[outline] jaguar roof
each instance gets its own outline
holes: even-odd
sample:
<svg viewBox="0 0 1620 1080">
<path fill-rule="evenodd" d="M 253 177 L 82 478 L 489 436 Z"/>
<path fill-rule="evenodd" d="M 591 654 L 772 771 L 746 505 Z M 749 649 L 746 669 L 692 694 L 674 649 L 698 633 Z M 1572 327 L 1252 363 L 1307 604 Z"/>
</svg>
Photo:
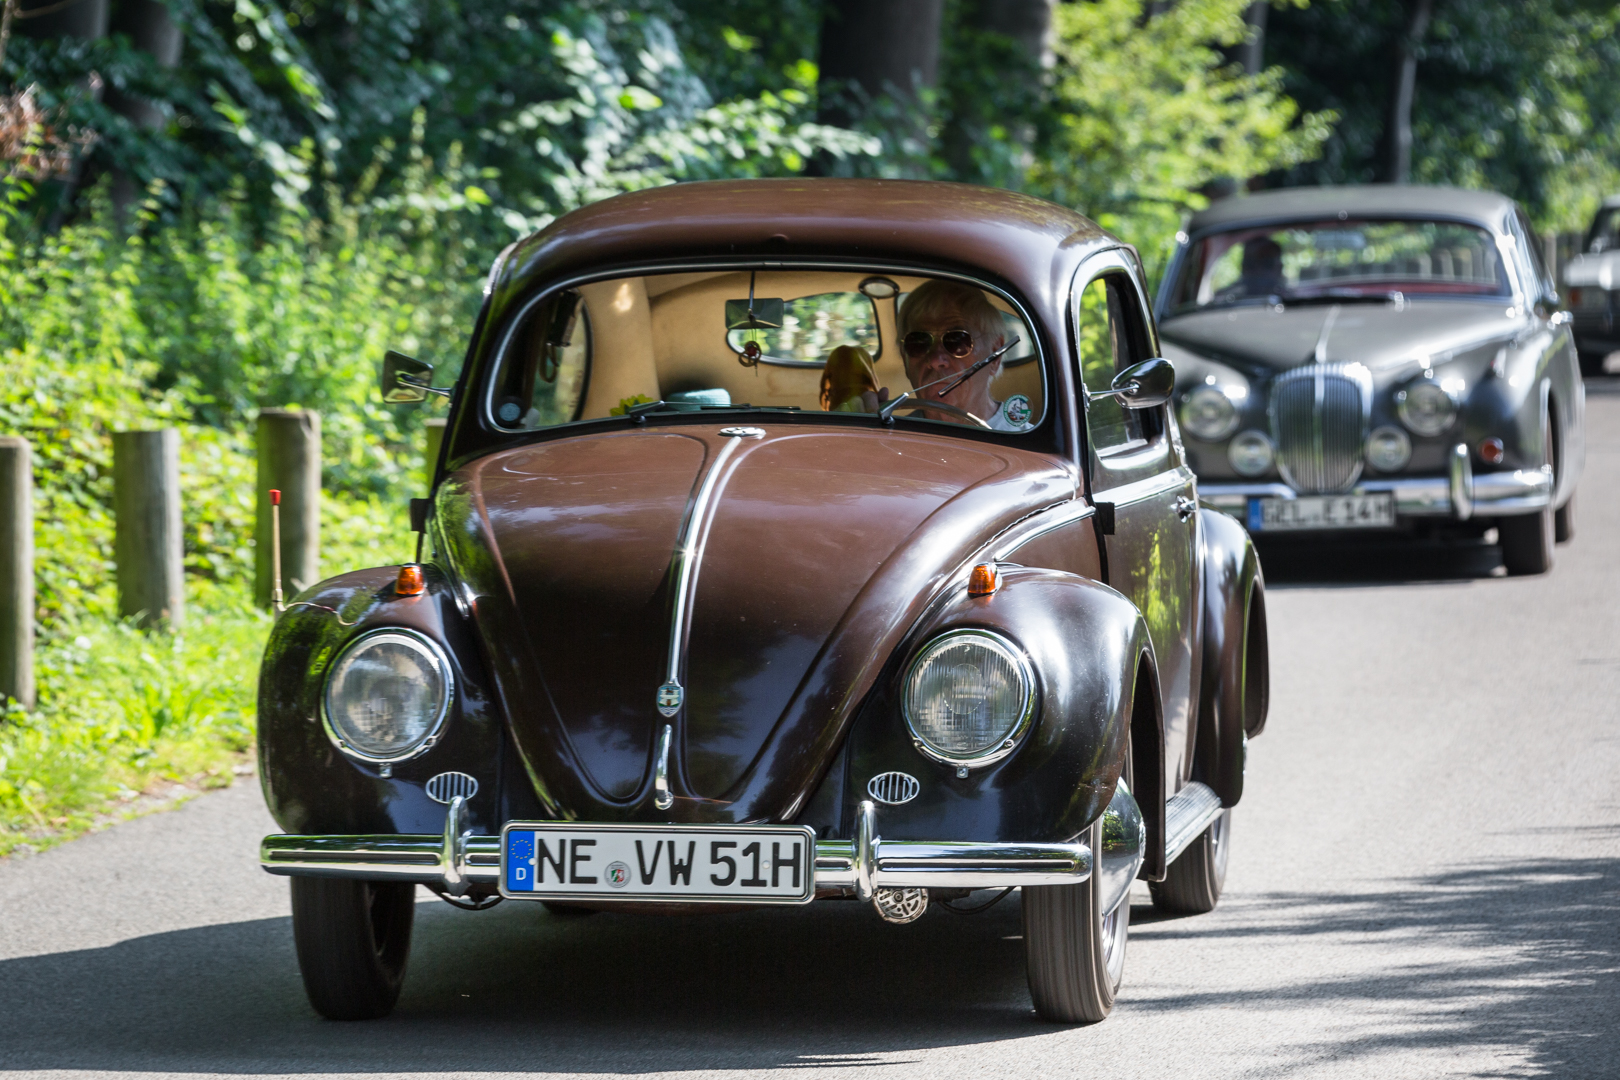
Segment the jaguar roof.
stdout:
<svg viewBox="0 0 1620 1080">
<path fill-rule="evenodd" d="M 1471 220 L 1499 231 L 1514 205 L 1511 198 L 1492 192 L 1433 186 L 1379 184 L 1290 188 L 1222 199 L 1192 217 L 1186 229 L 1190 233 L 1243 223 L 1320 217 L 1341 212 L 1359 217 L 1380 216 L 1427 216 Z"/>
</svg>

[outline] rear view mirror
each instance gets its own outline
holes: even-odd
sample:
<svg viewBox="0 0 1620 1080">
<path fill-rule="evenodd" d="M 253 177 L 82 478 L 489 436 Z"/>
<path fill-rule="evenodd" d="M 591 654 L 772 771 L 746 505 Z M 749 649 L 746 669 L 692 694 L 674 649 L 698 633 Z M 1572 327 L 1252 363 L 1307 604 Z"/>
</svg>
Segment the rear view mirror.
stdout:
<svg viewBox="0 0 1620 1080">
<path fill-rule="evenodd" d="M 395 351 L 390 350 L 386 353 L 382 368 L 380 384 L 383 401 L 387 403 L 414 403 L 424 401 L 429 393 L 436 391 L 431 385 L 433 366 Z"/>
<path fill-rule="evenodd" d="M 776 329 L 781 327 L 784 320 L 784 300 L 780 298 L 752 298 L 725 301 L 726 327 L 728 331 L 742 329 Z"/>
<path fill-rule="evenodd" d="M 1112 381 L 1110 394 L 1123 408 L 1144 409 L 1159 406 L 1170 400 L 1175 387 L 1175 372 L 1172 364 L 1163 358 L 1153 358 L 1132 366 L 1121 372 Z"/>
</svg>

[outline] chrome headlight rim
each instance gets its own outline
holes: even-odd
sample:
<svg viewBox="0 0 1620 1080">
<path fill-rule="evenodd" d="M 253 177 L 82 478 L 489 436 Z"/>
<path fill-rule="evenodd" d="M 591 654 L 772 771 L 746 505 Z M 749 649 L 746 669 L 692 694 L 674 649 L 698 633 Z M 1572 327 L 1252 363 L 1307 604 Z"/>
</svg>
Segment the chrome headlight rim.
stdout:
<svg viewBox="0 0 1620 1080">
<path fill-rule="evenodd" d="M 419 757 L 437 744 L 449 717 L 450 706 L 455 697 L 456 686 L 453 667 L 443 646 L 432 638 L 416 630 L 403 627 L 378 627 L 358 635 L 345 644 L 326 666 L 322 679 L 320 710 L 323 729 L 334 746 L 345 755 L 360 762 L 387 767 Z M 374 754 L 354 745 L 342 733 L 332 718 L 330 700 L 333 676 L 344 659 L 356 650 L 381 638 L 402 639 L 426 652 L 439 669 L 443 682 L 443 688 L 434 718 L 415 742 L 389 755 Z"/>
<path fill-rule="evenodd" d="M 907 666 L 901 688 L 902 715 L 914 749 L 928 760 L 957 770 L 963 776 L 966 770 L 990 765 L 1012 754 L 1019 746 L 1033 725 L 1040 695 L 1033 665 L 1022 648 L 1005 635 L 984 628 L 960 628 L 942 632 L 932 637 L 918 650 Z M 986 645 L 1009 660 L 1018 672 L 1024 689 L 1022 710 L 1013 726 L 989 749 L 970 755 L 958 755 L 934 746 L 917 730 L 910 704 L 910 686 L 921 664 L 937 649 L 952 642 L 966 639 Z"/>
<path fill-rule="evenodd" d="M 1251 479 L 1268 475 L 1276 468 L 1276 446 L 1274 440 L 1265 432 L 1252 428 L 1240 432 L 1233 436 L 1227 447 L 1228 462 L 1238 475 Z M 1236 455 L 1237 445 L 1240 440 L 1263 444 L 1266 450 L 1266 460 L 1264 465 L 1257 469 L 1246 469 L 1239 465 Z"/>
<path fill-rule="evenodd" d="M 1399 426 L 1384 424 L 1370 431 L 1364 441 L 1363 451 L 1366 462 L 1378 472 L 1386 474 L 1401 473 L 1410 463 L 1412 451 L 1411 438 Z M 1391 437 L 1398 439 L 1401 450 L 1398 464 L 1389 464 L 1375 459 L 1374 445 L 1376 440 Z"/>
<path fill-rule="evenodd" d="M 1243 419 L 1237 406 L 1223 384 L 1203 383 L 1189 389 L 1182 397 L 1178 415 L 1182 430 L 1201 442 L 1218 443 L 1233 435 L 1241 425 Z M 1218 403 L 1224 413 L 1218 425 L 1200 429 L 1199 423 L 1194 417 L 1193 408 L 1196 400 L 1207 400 Z"/>
<path fill-rule="evenodd" d="M 1460 395 L 1437 379 L 1426 377 L 1416 379 L 1395 393 L 1395 403 L 1397 416 L 1403 426 L 1419 437 L 1432 438 L 1444 435 L 1455 426 L 1461 413 Z M 1437 425 L 1414 414 L 1413 395 L 1419 391 L 1438 395 L 1437 400 L 1445 402 L 1447 411 L 1444 422 Z"/>
</svg>

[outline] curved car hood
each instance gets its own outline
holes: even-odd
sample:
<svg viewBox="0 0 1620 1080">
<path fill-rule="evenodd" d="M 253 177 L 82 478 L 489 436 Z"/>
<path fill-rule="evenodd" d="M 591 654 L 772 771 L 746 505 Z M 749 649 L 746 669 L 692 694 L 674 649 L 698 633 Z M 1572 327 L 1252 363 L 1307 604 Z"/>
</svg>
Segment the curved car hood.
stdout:
<svg viewBox="0 0 1620 1080">
<path fill-rule="evenodd" d="M 988 539 L 1031 511 L 1074 496 L 1073 474 L 1049 457 L 953 437 L 829 427 L 783 426 L 739 445 L 717 481 L 712 522 L 694 587 L 683 685 L 687 694 L 670 761 L 677 805 L 659 818 L 694 821 L 781 820 L 795 815 L 818 779 L 845 725 L 893 649 L 947 576 Z M 655 705 L 666 672 L 673 590 L 672 558 L 696 492 L 726 441 L 715 428 L 682 426 L 563 438 L 500 452 L 466 465 L 441 485 L 436 506 L 447 556 L 475 607 L 475 618 L 521 754 L 543 802 L 562 818 L 613 820 L 649 817 L 656 733 L 667 722 Z"/>
<path fill-rule="evenodd" d="M 1254 379 L 1314 361 L 1320 342 L 1325 362 L 1363 362 L 1377 377 L 1399 374 L 1512 335 L 1524 328 L 1524 317 L 1510 314 L 1507 298 L 1489 300 L 1410 300 L 1401 308 L 1380 304 L 1297 306 L 1278 312 L 1264 305 L 1195 312 L 1163 321 L 1160 328 L 1162 339 L 1189 351 L 1235 368 Z"/>
</svg>

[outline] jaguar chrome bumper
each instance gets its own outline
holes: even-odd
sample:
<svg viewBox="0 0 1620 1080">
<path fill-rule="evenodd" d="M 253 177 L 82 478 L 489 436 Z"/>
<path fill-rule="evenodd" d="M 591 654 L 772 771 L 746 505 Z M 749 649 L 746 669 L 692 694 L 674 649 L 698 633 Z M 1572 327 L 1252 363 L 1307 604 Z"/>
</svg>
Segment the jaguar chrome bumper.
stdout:
<svg viewBox="0 0 1620 1080">
<path fill-rule="evenodd" d="M 875 810 L 863 802 L 855 840 L 823 840 L 816 843 L 815 880 L 816 890 L 850 890 L 865 900 L 878 888 L 928 887 L 980 889 L 1079 883 L 1092 873 L 1093 855 L 1086 843 L 1000 843 L 885 841 L 875 834 Z M 316 876 L 423 884 L 460 896 L 473 884 L 497 885 L 500 871 L 500 838 L 460 831 L 461 808 L 453 805 L 443 834 L 325 835 L 270 835 L 261 842 L 260 865 L 268 873 L 290 876 Z M 1137 855 L 1140 848 L 1140 819 L 1133 801 L 1125 838 L 1118 843 L 1122 854 Z M 1138 856 L 1128 875 L 1134 878 Z"/>
<path fill-rule="evenodd" d="M 1553 495 L 1552 473 L 1546 469 L 1526 469 L 1474 474 L 1465 447 L 1452 454 L 1449 475 L 1411 478 L 1368 479 L 1358 482 L 1347 494 L 1390 493 L 1394 498 L 1397 517 L 1444 517 L 1460 520 L 1531 513 L 1546 508 Z M 1298 498 L 1299 494 L 1286 484 L 1271 482 L 1231 483 L 1210 482 L 1197 485 L 1200 502 L 1245 521 L 1250 497 Z"/>
</svg>

